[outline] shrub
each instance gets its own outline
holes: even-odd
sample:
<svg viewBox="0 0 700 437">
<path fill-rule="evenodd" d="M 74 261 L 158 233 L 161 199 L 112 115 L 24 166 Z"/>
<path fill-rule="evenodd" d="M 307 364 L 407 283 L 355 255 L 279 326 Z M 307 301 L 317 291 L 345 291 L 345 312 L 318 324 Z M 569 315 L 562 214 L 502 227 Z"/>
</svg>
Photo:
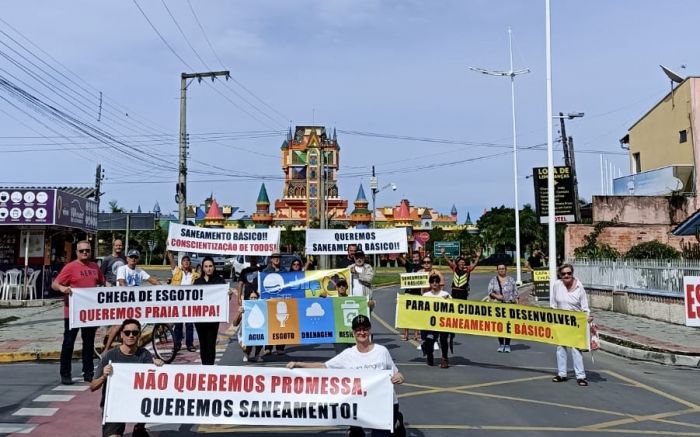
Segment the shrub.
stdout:
<svg viewBox="0 0 700 437">
<path fill-rule="evenodd" d="M 630 259 L 677 259 L 681 257 L 681 253 L 669 245 L 656 241 L 650 241 L 635 245 L 625 254 L 625 258 Z"/>
</svg>

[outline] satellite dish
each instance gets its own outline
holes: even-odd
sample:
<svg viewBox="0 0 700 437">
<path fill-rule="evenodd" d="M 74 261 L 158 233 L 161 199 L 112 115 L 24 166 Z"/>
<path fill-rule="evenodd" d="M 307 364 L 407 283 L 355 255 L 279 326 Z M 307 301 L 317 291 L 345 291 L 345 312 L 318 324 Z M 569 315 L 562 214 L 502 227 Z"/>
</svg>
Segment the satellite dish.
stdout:
<svg viewBox="0 0 700 437">
<path fill-rule="evenodd" d="M 660 66 L 663 71 L 668 77 L 672 82 L 679 83 L 683 82 L 684 79 L 680 76 L 674 72 L 667 68 L 662 65 L 660 65 Z"/>
</svg>

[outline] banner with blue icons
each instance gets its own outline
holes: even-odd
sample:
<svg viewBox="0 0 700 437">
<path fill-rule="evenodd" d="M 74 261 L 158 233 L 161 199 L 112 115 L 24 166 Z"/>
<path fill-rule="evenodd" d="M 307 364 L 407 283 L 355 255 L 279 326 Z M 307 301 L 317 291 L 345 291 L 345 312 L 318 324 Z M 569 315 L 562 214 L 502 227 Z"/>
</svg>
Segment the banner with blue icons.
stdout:
<svg viewBox="0 0 700 437">
<path fill-rule="evenodd" d="M 337 282 L 343 279 L 348 283 L 347 295 L 352 296 L 351 288 L 352 284 L 349 268 L 342 269 L 298 271 L 288 272 L 260 272 L 258 280 L 261 299 L 294 298 L 338 297 Z"/>
</svg>

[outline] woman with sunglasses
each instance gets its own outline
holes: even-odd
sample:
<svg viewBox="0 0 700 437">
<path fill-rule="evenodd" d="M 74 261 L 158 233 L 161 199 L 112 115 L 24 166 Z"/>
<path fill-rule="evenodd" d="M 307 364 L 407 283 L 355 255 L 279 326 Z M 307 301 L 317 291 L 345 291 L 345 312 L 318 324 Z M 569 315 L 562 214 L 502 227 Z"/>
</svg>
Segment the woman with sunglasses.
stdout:
<svg viewBox="0 0 700 437">
<path fill-rule="evenodd" d="M 200 354 L 202 365 L 214 365 L 216 354 L 216 341 L 218 336 L 219 322 L 196 322 L 195 327 L 199 339 L 200 347 Z M 202 268 L 202 275 L 196 279 L 194 285 L 203 285 L 226 284 L 226 280 L 217 273 L 216 274 L 214 261 L 211 256 L 205 256 L 201 264 Z M 229 296 L 233 295 L 233 290 L 229 288 Z"/>
<path fill-rule="evenodd" d="M 568 264 L 562 264 L 558 269 L 558 274 L 560 278 L 554 282 L 550 299 L 550 307 L 554 309 L 559 309 L 571 311 L 583 311 L 587 313 L 589 322 L 593 319 L 591 315 L 585 290 L 581 282 L 573 276 L 574 270 L 572 265 Z M 570 353 L 572 358 L 575 375 L 579 386 L 588 386 L 585 372 L 582 353 L 578 349 L 571 347 L 557 346 L 557 353 L 556 351 L 558 374 L 551 380 L 554 382 L 563 382 L 567 380 L 567 349 Z"/>
<path fill-rule="evenodd" d="M 502 303 L 517 303 L 518 297 L 518 292 L 516 282 L 512 277 L 507 275 L 507 268 L 505 264 L 499 264 L 497 267 L 497 276 L 491 279 L 488 286 L 488 292 L 490 298 Z M 510 338 L 500 337 L 498 338 L 499 344 L 498 352 L 511 353 Z"/>
<path fill-rule="evenodd" d="M 449 367 L 448 354 L 448 339 L 450 334 L 448 332 L 428 331 L 422 331 L 421 334 L 423 340 L 422 347 L 422 351 L 427 357 L 427 362 L 428 366 L 434 366 L 434 345 L 437 338 L 439 342 L 442 356 L 441 360 L 440 367 L 445 369 Z M 431 275 L 429 278 L 430 289 L 423 294 L 422 297 L 441 298 L 447 299 L 451 298 L 450 294 L 442 289 L 441 278 L 437 275 Z"/>
</svg>

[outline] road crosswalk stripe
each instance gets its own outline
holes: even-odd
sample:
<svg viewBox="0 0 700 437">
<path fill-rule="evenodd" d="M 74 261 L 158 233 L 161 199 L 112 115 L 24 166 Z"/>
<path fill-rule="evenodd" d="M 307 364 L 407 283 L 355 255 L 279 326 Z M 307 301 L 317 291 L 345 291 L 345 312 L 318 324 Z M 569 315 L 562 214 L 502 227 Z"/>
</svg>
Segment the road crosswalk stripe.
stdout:
<svg viewBox="0 0 700 437">
<path fill-rule="evenodd" d="M 0 434 L 8 434 L 12 433 L 21 434 L 29 434 L 39 425 L 35 424 L 7 423 L 0 423 Z"/>
<path fill-rule="evenodd" d="M 45 417 L 53 416 L 58 410 L 58 408 L 22 408 L 13 413 L 14 416 L 47 416 Z"/>
<path fill-rule="evenodd" d="M 33 400 L 33 402 L 67 402 L 73 399 L 76 395 L 60 394 L 42 394 Z"/>
<path fill-rule="evenodd" d="M 53 388 L 52 391 L 72 391 L 74 392 L 85 391 L 90 387 L 87 385 L 60 385 L 58 386 Z"/>
</svg>

